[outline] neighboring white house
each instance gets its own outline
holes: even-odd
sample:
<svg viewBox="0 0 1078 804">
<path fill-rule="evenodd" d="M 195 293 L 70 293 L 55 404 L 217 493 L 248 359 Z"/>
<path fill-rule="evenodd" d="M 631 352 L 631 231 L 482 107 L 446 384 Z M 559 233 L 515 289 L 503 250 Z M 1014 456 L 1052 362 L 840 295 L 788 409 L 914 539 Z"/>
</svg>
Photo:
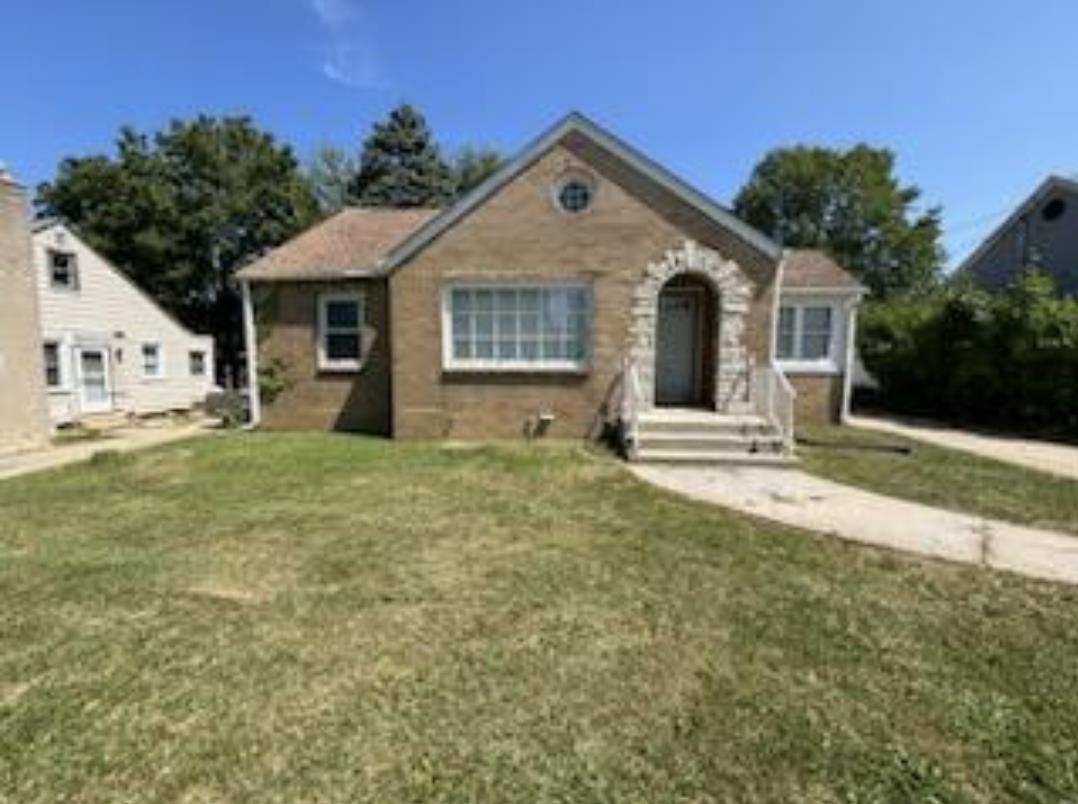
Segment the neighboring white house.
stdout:
<svg viewBox="0 0 1078 804">
<path fill-rule="evenodd" d="M 142 415 L 189 408 L 203 402 L 214 386 L 213 338 L 192 334 L 165 312 L 119 270 L 85 244 L 69 227 L 58 221 L 43 221 L 36 223 L 33 241 L 50 417 L 54 425 L 75 422 L 89 415 L 118 412 Z"/>
</svg>

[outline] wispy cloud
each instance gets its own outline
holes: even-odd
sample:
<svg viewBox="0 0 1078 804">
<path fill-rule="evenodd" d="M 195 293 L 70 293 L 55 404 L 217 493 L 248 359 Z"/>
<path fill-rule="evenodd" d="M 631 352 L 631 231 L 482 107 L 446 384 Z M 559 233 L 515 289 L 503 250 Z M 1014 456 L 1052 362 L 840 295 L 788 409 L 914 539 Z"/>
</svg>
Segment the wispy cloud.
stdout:
<svg viewBox="0 0 1078 804">
<path fill-rule="evenodd" d="M 383 83 L 382 76 L 360 5 L 353 0 L 307 0 L 323 31 L 325 37 L 320 67 L 322 73 L 327 79 L 347 87 L 361 89 L 378 87 Z"/>
</svg>

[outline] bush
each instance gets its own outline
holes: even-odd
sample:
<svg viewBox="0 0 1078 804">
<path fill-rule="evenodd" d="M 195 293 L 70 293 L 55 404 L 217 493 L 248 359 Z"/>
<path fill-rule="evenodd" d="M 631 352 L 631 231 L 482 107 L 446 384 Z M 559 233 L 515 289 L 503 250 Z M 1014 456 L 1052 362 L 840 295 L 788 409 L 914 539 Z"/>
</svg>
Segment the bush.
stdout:
<svg viewBox="0 0 1078 804">
<path fill-rule="evenodd" d="M 900 298 L 866 305 L 858 344 L 866 367 L 880 381 L 879 403 L 897 411 L 1013 428 L 1047 430 L 1078 436 L 1078 300 L 1057 298 L 1050 278 L 1030 271 L 1005 289 L 993 293 L 966 285 L 952 286 L 933 296 Z"/>
</svg>

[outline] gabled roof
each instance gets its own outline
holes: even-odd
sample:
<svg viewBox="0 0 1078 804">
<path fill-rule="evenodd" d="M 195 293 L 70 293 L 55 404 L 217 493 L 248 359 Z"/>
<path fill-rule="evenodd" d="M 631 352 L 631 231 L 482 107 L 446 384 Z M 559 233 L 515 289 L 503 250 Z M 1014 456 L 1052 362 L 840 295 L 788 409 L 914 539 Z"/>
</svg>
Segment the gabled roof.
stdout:
<svg viewBox="0 0 1078 804">
<path fill-rule="evenodd" d="M 855 277 L 844 269 L 829 255 L 821 249 L 792 249 L 787 252 L 783 266 L 782 289 L 801 290 L 828 290 L 861 292 L 865 290 Z"/>
<path fill-rule="evenodd" d="M 968 256 L 963 260 L 955 271 L 956 275 L 968 270 L 1018 221 L 1033 210 L 1050 195 L 1055 192 L 1063 192 L 1078 195 L 1078 180 L 1063 175 L 1049 175 L 1025 200 L 1021 202 L 1011 214 Z"/>
<path fill-rule="evenodd" d="M 379 263 L 388 249 L 436 214 L 434 209 L 394 209 L 346 208 L 310 228 L 241 269 L 236 275 L 243 280 L 315 280 L 374 275 L 380 272 Z"/>
<path fill-rule="evenodd" d="M 713 221 L 733 233 L 747 244 L 773 260 L 778 260 L 782 252 L 778 244 L 737 217 L 730 211 L 578 112 L 573 112 L 562 119 L 530 143 L 513 159 L 475 189 L 434 217 L 389 250 L 382 263 L 383 270 L 391 271 L 416 254 L 432 241 L 506 185 L 564 138 L 574 133 L 587 138 Z"/>
</svg>

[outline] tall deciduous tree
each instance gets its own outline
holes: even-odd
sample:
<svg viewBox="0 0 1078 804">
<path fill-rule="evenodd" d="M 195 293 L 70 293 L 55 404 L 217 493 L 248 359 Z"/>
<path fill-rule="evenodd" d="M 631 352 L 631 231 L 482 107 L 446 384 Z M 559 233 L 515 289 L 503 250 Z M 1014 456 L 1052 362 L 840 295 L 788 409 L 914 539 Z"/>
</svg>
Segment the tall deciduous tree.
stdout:
<svg viewBox="0 0 1078 804">
<path fill-rule="evenodd" d="M 40 213 L 59 216 L 71 223 L 94 246 L 174 314 L 194 328 L 212 333 L 218 342 L 218 364 L 237 377 L 241 339 L 238 296 L 231 280 L 236 268 L 268 248 L 277 245 L 313 221 L 318 207 L 291 151 L 245 117 L 201 117 L 176 121 L 151 137 L 124 127 L 118 136 L 115 155 L 64 159 L 54 180 L 39 187 L 36 202 Z"/>
<path fill-rule="evenodd" d="M 450 168 L 443 159 L 423 115 L 412 106 L 405 104 L 393 110 L 385 122 L 377 123 L 363 144 L 359 171 L 351 185 L 351 199 L 359 205 L 381 207 L 437 207 L 450 200 L 454 193 L 454 182 Z"/>
<path fill-rule="evenodd" d="M 891 151 L 862 144 L 846 150 L 801 146 L 773 150 L 756 166 L 747 184 L 741 189 L 735 200 L 735 212 L 748 222 L 790 247 L 822 247 L 864 282 L 876 297 L 925 289 L 937 283 L 943 258 L 940 213 L 937 207 L 918 213 L 915 206 L 922 193 L 915 185 L 903 186 L 894 174 L 894 156 Z"/>
</svg>

